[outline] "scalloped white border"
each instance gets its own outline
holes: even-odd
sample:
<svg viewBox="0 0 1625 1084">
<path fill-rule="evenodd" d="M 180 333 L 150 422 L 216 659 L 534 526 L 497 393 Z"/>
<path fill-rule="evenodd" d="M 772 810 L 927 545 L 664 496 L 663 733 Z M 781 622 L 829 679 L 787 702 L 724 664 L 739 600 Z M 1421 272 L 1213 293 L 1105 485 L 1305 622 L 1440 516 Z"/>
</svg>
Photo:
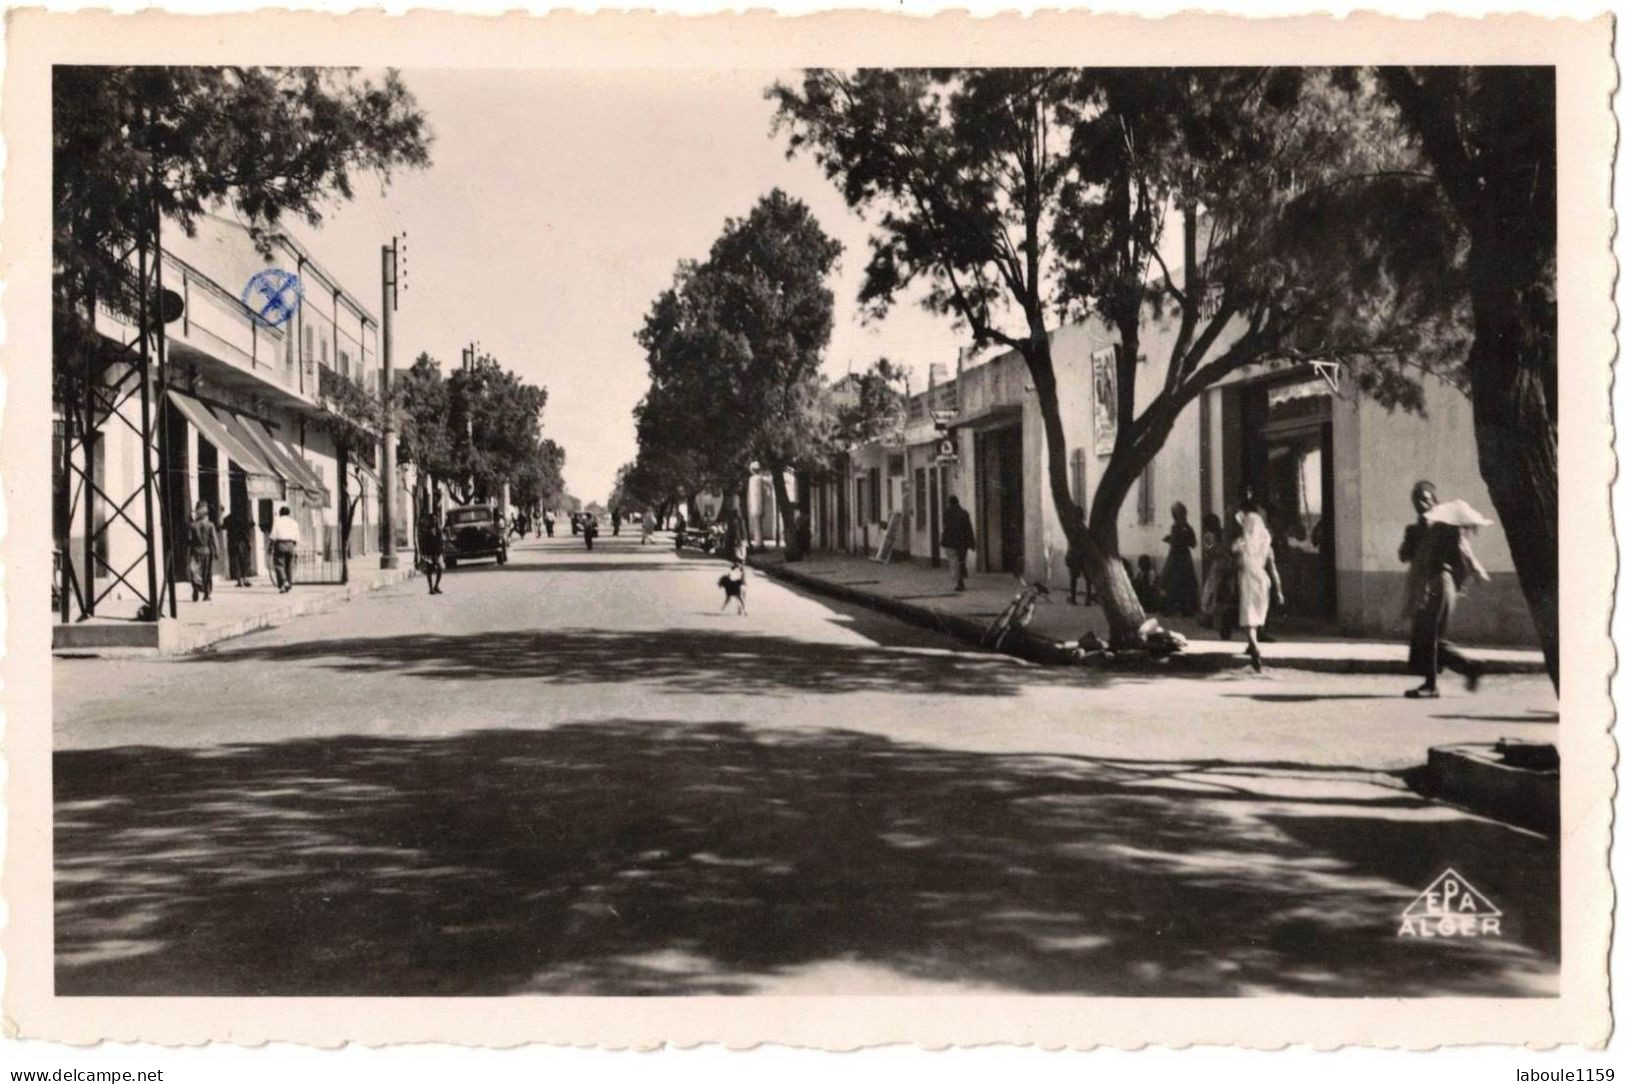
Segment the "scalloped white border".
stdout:
<svg viewBox="0 0 1625 1084">
<path fill-rule="evenodd" d="M 1618 550 L 1600 488 L 1615 477 L 1609 396 L 1615 320 L 1610 191 L 1616 132 L 1609 101 L 1616 85 L 1610 25 L 1514 18 L 1404 20 L 1365 14 L 1263 21 L 1203 14 L 1153 20 L 1133 15 L 986 15 L 1020 5 L 996 4 L 920 19 L 851 11 L 788 19 L 763 12 L 690 18 L 621 12 L 471 19 L 431 12 L 387 16 L 374 7 L 346 16 L 281 10 L 226 17 L 11 12 L 0 114 L 7 154 L 0 248 L 4 414 L 0 416 L 0 582 L 19 615 L 47 613 L 48 516 L 6 517 L 7 507 L 45 508 L 49 336 L 48 297 L 48 104 L 43 77 L 52 61 L 299 62 L 607 68 L 1002 62 L 1073 64 L 1107 56 L 1114 63 L 1556 62 L 1559 66 L 1561 524 L 1565 682 L 1560 733 L 1564 756 L 1563 995 L 1541 1000 L 1082 999 L 1061 997 L 652 999 L 57 999 L 50 996 L 49 851 L 49 624 L 40 620 L 8 622 L 3 661 L 9 820 L 3 885 L 11 921 L 4 932 L 6 1032 L 80 1043 L 108 1039 L 167 1043 L 295 1041 L 323 1045 L 435 1041 L 498 1046 L 538 1042 L 625 1048 L 712 1043 L 740 1047 L 772 1042 L 840 1050 L 905 1041 L 931 1048 L 997 1042 L 1059 1047 L 1213 1044 L 1255 1047 L 1368 1045 L 1420 1049 L 1455 1043 L 1597 1044 L 1609 1033 L 1605 962 L 1614 891 L 1602 859 L 1610 842 L 1615 754 L 1608 683 L 1616 661 L 1607 635 Z M 496 13 L 508 4 L 466 6 Z"/>
</svg>

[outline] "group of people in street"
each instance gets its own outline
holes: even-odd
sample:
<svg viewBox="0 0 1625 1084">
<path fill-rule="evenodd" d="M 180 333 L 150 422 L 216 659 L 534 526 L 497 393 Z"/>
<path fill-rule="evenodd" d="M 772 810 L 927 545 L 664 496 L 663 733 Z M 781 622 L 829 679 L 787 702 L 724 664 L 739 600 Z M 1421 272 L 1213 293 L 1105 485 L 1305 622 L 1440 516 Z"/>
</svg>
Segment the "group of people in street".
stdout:
<svg viewBox="0 0 1625 1084">
<path fill-rule="evenodd" d="M 1169 548 L 1159 575 L 1150 556 L 1140 556 L 1136 567 L 1122 559 L 1141 606 L 1149 612 L 1194 617 L 1228 641 L 1236 627 L 1247 637 L 1244 654 L 1255 671 L 1263 670 L 1262 645 L 1274 639 L 1265 632 L 1272 606 L 1287 602 L 1275 553 L 1276 543 L 1261 504 L 1246 490 L 1234 511 L 1228 531 L 1216 513 L 1204 515 L 1200 540 L 1189 522 L 1187 506 L 1177 501 L 1172 507 L 1173 526 L 1163 540 Z M 1418 481 L 1410 496 L 1418 518 L 1406 528 L 1398 554 L 1408 569 L 1403 618 L 1410 623 L 1408 669 L 1423 682 L 1405 693 L 1408 698 L 1437 698 L 1439 672 L 1450 669 L 1464 676 L 1468 691 L 1476 690 L 1485 666 L 1464 653 L 1446 638 L 1455 608 L 1471 581 L 1491 578 L 1471 550 L 1470 534 L 1490 522 L 1461 500 L 1441 502 L 1433 482 Z M 976 546 L 971 518 L 955 496 L 948 497 L 938 544 L 951 555 L 955 591 L 965 591 L 968 553 Z M 1069 551 L 1070 601 L 1076 605 L 1080 577 L 1086 584 L 1085 605 L 1095 602 L 1095 586 L 1087 580 L 1081 554 Z M 1202 573 L 1198 576 L 1194 553 L 1200 545 Z"/>
<path fill-rule="evenodd" d="M 215 527 L 211 505 L 206 501 L 197 501 L 185 532 L 187 574 L 193 602 L 212 601 L 216 565 L 220 557 L 219 529 Z M 267 533 L 273 583 L 280 594 L 291 590 L 294 582 L 294 570 L 300 538 L 300 529 L 288 506 L 281 506 Z M 252 549 L 255 526 L 246 509 L 233 509 L 220 524 L 226 535 L 227 575 L 237 587 L 249 587 L 252 576 Z"/>
</svg>

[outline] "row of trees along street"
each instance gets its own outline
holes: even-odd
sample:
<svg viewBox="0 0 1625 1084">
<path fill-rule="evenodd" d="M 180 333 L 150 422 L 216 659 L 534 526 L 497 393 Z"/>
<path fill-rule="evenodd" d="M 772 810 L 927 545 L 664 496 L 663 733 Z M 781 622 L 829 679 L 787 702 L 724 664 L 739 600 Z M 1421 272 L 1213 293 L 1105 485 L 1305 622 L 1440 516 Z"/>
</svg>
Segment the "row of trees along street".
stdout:
<svg viewBox="0 0 1625 1084">
<path fill-rule="evenodd" d="M 1363 69 L 813 70 L 767 91 L 790 154 L 810 154 L 874 231 L 860 303 L 877 319 L 906 291 L 966 330 L 977 348 L 1014 349 L 1026 362 L 1044 422 L 1051 494 L 1067 537 L 1100 592 L 1113 640 L 1133 642 L 1145 616 L 1116 554 L 1121 503 L 1184 409 L 1225 376 L 1255 362 L 1337 361 L 1352 385 L 1388 409 L 1424 410 L 1418 375 L 1429 372 L 1472 395 L 1481 470 L 1501 518 L 1554 683 L 1558 680 L 1556 496 L 1555 89 L 1550 70 L 1490 67 L 1470 69 Z M 730 221 L 704 264 L 684 264 L 637 334 L 648 355 L 652 386 L 638 410 L 640 455 L 629 476 L 652 493 L 714 484 L 729 496 L 753 458 L 780 475 L 827 454 L 829 411 L 815 372 L 831 326 L 827 277 L 840 250 L 798 202 L 774 191 L 744 220 Z M 1049 335 L 1060 324 L 1093 315 L 1117 332 L 1118 429 L 1109 462 L 1088 509 L 1073 502 Z M 1138 388 L 1141 326 L 1168 313 L 1178 324 L 1160 387 Z"/>
<path fill-rule="evenodd" d="M 742 219 L 729 219 L 705 261 L 680 263 L 672 286 L 656 298 L 637 337 L 646 352 L 651 387 L 635 411 L 640 455 L 620 470 L 614 500 L 665 510 L 679 497 L 710 489 L 722 495 L 722 517 L 741 531 L 745 503 L 740 491 L 756 465 L 770 473 L 790 559 L 801 557 L 797 507 L 789 498 L 787 472 L 818 473 L 837 462 L 844 449 L 902 425 L 901 372 L 885 359 L 832 387 L 819 370 L 833 325 L 834 297 L 826 282 L 841 253 L 841 244 L 826 234 L 804 204 L 775 188 Z"/>
<path fill-rule="evenodd" d="M 547 389 L 530 384 L 504 368 L 489 354 L 479 353 L 469 368 L 460 368 L 443 377 L 440 363 L 426 352 L 419 355 L 410 368 L 396 375 L 392 392 L 399 419 L 401 461 L 418 467 L 419 507 L 427 507 L 430 488 L 441 483 L 459 503 L 492 496 L 509 483 L 513 506 L 525 510 L 563 506 L 565 451 L 551 439 L 542 437 L 542 419 L 548 396 Z"/>
</svg>

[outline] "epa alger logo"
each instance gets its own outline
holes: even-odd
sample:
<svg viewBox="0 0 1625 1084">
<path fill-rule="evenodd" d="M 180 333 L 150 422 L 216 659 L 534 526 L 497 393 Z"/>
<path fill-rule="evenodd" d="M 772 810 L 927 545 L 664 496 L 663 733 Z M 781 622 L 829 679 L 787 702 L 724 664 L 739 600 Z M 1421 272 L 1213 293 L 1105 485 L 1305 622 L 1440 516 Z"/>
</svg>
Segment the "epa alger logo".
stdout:
<svg viewBox="0 0 1625 1084">
<path fill-rule="evenodd" d="M 1398 936 L 1428 938 L 1472 938 L 1501 936 L 1502 912 L 1479 891 L 1452 869 L 1448 869 L 1432 882 L 1403 912 Z"/>
</svg>

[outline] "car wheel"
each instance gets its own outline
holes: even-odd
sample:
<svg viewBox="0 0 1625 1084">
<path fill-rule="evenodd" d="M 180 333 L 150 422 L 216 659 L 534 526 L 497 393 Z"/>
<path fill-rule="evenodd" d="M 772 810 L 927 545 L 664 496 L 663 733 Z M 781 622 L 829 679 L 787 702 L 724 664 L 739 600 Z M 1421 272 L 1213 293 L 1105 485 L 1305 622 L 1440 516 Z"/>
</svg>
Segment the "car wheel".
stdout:
<svg viewBox="0 0 1625 1084">
<path fill-rule="evenodd" d="M 507 562 L 507 554 L 506 550 L 502 550 L 497 554 L 496 561 L 498 565 L 505 565 Z"/>
<path fill-rule="evenodd" d="M 455 569 L 457 566 L 457 559 L 448 557 L 444 559 L 444 565 L 447 570 Z"/>
</svg>

